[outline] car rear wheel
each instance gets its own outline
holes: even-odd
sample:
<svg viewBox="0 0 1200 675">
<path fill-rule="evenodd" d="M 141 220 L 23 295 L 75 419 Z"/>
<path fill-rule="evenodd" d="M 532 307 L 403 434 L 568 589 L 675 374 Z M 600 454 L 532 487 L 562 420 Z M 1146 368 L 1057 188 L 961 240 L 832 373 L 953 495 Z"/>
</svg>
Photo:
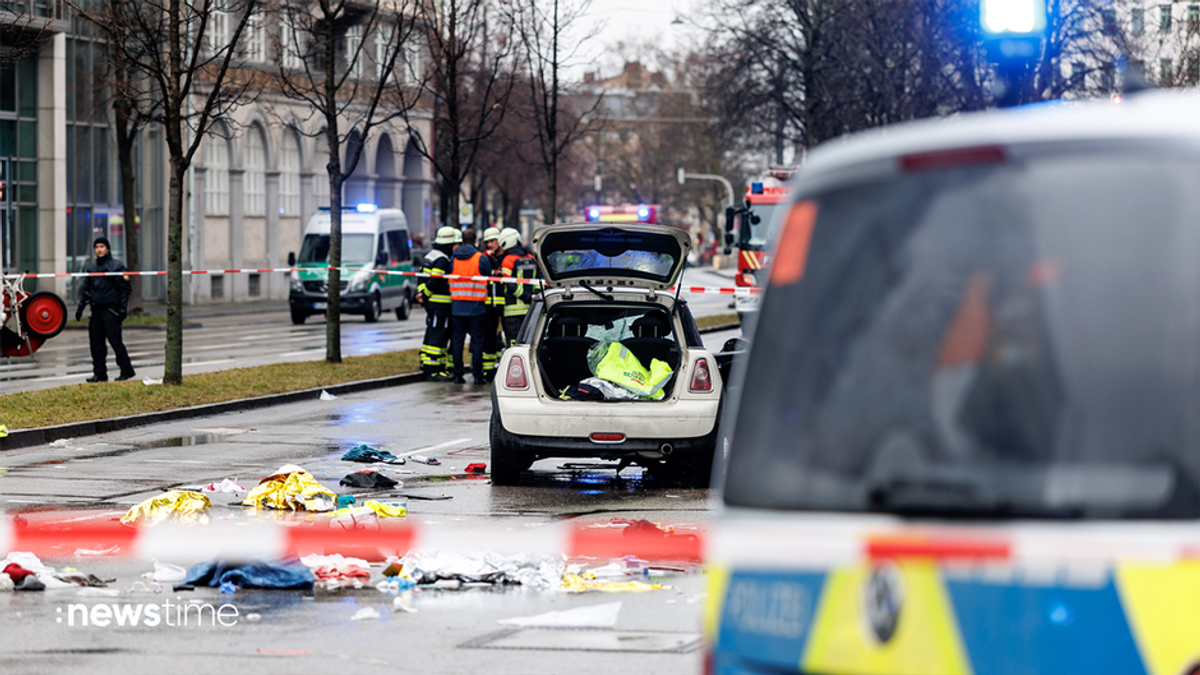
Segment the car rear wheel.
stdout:
<svg viewBox="0 0 1200 675">
<path fill-rule="evenodd" d="M 300 325 L 304 324 L 307 318 L 308 314 L 303 312 L 292 310 L 291 313 L 291 320 L 294 325 Z"/>
<path fill-rule="evenodd" d="M 368 301 L 364 316 L 365 322 L 372 323 L 377 322 L 382 312 L 380 297 L 376 294 L 373 294 Z"/>
<path fill-rule="evenodd" d="M 506 434 L 501 423 L 497 409 L 493 408 L 489 429 L 491 472 L 492 484 L 508 486 L 519 484 L 520 473 L 532 464 L 531 458 L 525 453 L 515 450 L 505 439 Z"/>
<path fill-rule="evenodd" d="M 411 308 L 411 302 L 407 290 L 402 297 L 401 304 L 394 310 L 398 321 L 403 321 L 409 319 Z"/>
</svg>

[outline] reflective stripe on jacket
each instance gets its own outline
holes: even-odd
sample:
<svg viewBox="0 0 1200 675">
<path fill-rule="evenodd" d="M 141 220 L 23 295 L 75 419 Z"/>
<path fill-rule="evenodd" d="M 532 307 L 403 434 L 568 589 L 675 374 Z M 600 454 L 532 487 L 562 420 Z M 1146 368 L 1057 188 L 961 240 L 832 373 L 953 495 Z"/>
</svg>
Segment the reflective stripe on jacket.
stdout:
<svg viewBox="0 0 1200 675">
<path fill-rule="evenodd" d="M 529 285 L 514 283 L 504 283 L 504 317 L 515 317 L 524 316 L 529 310 L 534 287 Z M 507 278 L 536 278 L 536 272 L 532 277 L 514 273 L 514 266 L 518 260 L 523 258 L 536 259 L 525 248 L 519 246 L 506 255 L 501 265 L 500 276 Z"/>
<path fill-rule="evenodd" d="M 453 301 L 458 302 L 487 302 L 487 282 L 459 278 L 450 280 L 450 294 Z M 481 276 L 480 260 L 483 254 L 477 251 L 467 259 L 455 258 L 453 262 L 452 274 L 463 276 Z"/>
<path fill-rule="evenodd" d="M 442 304 L 448 305 L 451 301 L 449 281 L 441 277 L 450 272 L 452 265 L 450 258 L 444 253 L 435 249 L 425 255 L 421 272 L 432 276 L 422 278 L 418 286 L 418 292 L 425 297 L 427 303 Z"/>
</svg>

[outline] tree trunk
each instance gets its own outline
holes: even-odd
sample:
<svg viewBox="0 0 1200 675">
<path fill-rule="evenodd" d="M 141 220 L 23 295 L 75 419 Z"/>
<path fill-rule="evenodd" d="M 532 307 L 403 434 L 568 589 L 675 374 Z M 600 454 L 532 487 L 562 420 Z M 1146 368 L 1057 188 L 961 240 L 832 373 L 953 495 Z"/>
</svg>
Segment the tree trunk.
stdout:
<svg viewBox="0 0 1200 675">
<path fill-rule="evenodd" d="M 340 339 L 340 271 L 342 260 L 342 181 L 337 111 L 338 113 L 336 81 L 337 48 L 338 44 L 333 31 L 333 17 L 327 11 L 325 25 L 328 30 L 325 42 L 325 65 L 324 102 L 329 163 L 327 167 L 330 190 L 330 241 L 326 320 L 327 347 L 326 362 L 336 364 L 342 363 Z"/>
<path fill-rule="evenodd" d="M 182 71 L 182 37 L 179 27 L 182 16 L 182 0 L 171 0 L 168 11 L 168 68 L 166 80 L 164 124 L 168 147 L 170 170 L 168 198 L 168 236 L 167 331 L 164 364 L 164 385 L 182 385 L 182 295 L 183 187 L 187 166 L 183 143 L 183 121 L 182 108 L 186 104 L 179 88 Z"/>
<path fill-rule="evenodd" d="M 140 224 L 137 217 L 133 151 L 136 129 L 130 119 L 128 104 L 123 102 L 117 102 L 114 106 L 116 126 L 116 136 L 122 195 L 126 253 L 126 262 L 129 269 L 135 271 L 141 271 L 140 250 Z M 132 278 L 131 289 L 128 311 L 130 315 L 143 313 L 143 281 L 141 276 Z"/>
</svg>

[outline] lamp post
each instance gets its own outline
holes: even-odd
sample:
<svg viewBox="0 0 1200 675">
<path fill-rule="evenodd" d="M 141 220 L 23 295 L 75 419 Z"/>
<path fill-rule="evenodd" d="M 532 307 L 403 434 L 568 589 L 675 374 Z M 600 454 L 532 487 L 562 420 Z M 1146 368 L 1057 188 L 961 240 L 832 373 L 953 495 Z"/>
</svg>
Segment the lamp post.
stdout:
<svg viewBox="0 0 1200 675">
<path fill-rule="evenodd" d="M 677 168 L 677 181 L 679 185 L 684 185 L 687 179 L 718 181 L 725 187 L 726 193 L 726 208 L 733 208 L 735 201 L 733 187 L 729 181 L 722 176 L 714 174 L 692 173 L 687 173 L 683 167 Z"/>
</svg>

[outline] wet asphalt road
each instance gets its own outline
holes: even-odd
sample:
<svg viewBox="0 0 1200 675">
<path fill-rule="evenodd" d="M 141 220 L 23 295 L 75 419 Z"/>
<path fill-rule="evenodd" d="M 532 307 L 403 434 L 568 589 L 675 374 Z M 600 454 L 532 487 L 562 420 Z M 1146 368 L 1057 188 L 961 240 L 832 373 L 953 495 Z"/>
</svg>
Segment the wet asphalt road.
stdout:
<svg viewBox="0 0 1200 675">
<path fill-rule="evenodd" d="M 65 550 L 62 559 L 44 559 L 48 564 L 116 578 L 119 599 L 79 598 L 74 590 L 0 594 L 0 673 L 110 672 L 127 674 L 175 672 L 278 673 L 699 673 L 702 653 L 695 648 L 679 653 L 606 651 L 606 646 L 649 647 L 667 637 L 693 641 L 700 628 L 706 577 L 700 573 L 673 573 L 660 580 L 672 587 L 636 594 L 538 592 L 521 587 L 426 590 L 412 596 L 415 613 L 391 613 L 388 598 L 373 588 L 326 595 L 288 591 L 242 591 L 228 596 L 206 588 L 189 593 L 157 595 L 127 592 L 151 565 L 148 561 L 108 556 L 78 558 Z M 502 530 L 535 530 L 557 522 L 608 523 L 614 518 L 645 519 L 682 529 L 702 528 L 710 513 L 708 492 L 647 476 L 635 466 L 618 477 L 604 462 L 566 469 L 564 460 L 541 460 L 517 487 L 493 487 L 486 478 L 469 478 L 461 472 L 469 462 L 488 462 L 487 431 L 490 403 L 486 388 L 429 383 L 145 427 L 0 453 L 0 507 L 9 512 L 72 508 L 72 517 L 113 519 L 143 499 L 174 486 L 236 478 L 248 488 L 283 464 L 299 464 L 336 492 L 339 478 L 364 466 L 339 460 L 345 449 L 362 442 L 398 453 L 419 450 L 442 461 L 437 467 L 413 463 L 382 469 L 403 484 L 379 497 L 407 500 L 410 520 L 426 528 L 471 524 Z M 162 603 L 172 600 L 234 604 L 242 616 L 256 612 L 262 619 L 224 627 L 70 627 L 58 621 L 73 603 Z M 504 628 L 498 620 L 621 601 L 617 631 L 529 631 L 509 637 L 547 640 L 537 649 L 482 648 L 470 646 Z M 218 495 L 211 512 L 215 520 L 247 520 L 254 516 Z M 362 607 L 377 607 L 383 617 L 379 621 L 355 622 L 349 618 Z M 201 560 L 181 557 L 165 561 L 186 566 Z"/>
</svg>

